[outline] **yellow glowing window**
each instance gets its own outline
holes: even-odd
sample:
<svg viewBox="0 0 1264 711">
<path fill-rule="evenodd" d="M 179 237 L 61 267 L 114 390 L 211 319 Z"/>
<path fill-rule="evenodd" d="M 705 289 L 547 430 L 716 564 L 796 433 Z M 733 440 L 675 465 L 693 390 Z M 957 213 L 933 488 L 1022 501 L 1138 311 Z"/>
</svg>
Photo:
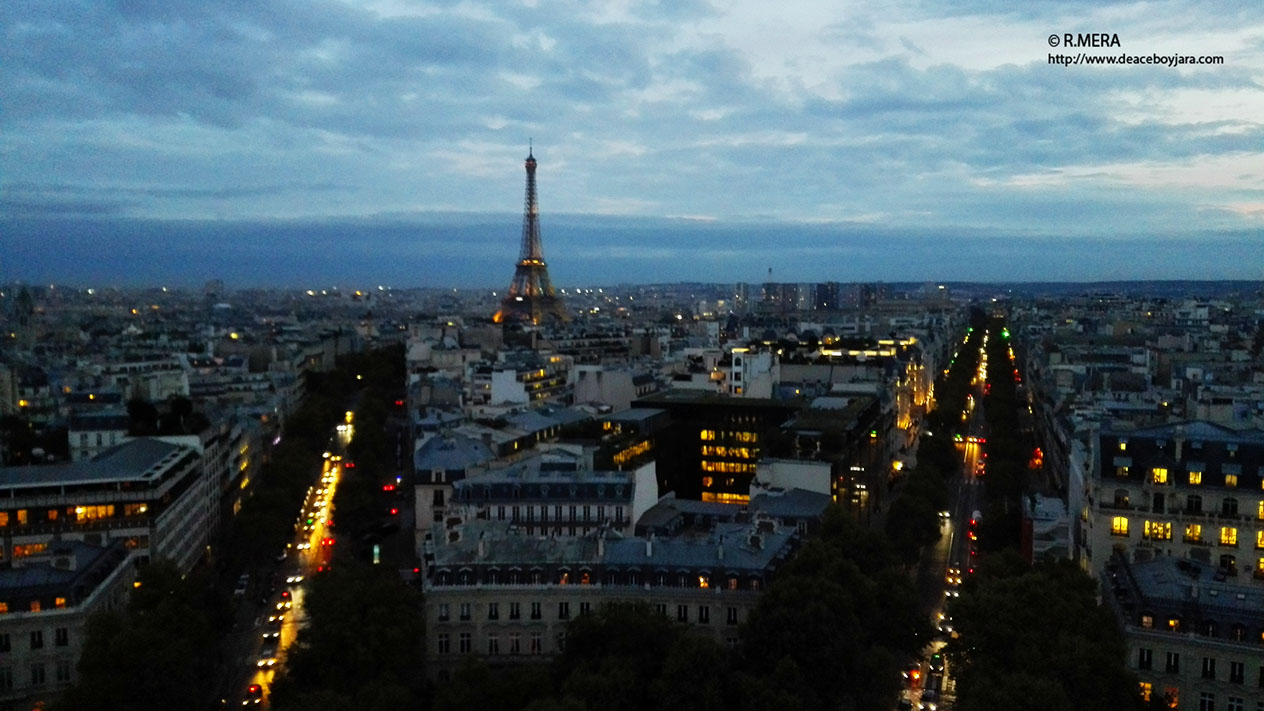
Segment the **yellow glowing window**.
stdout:
<svg viewBox="0 0 1264 711">
<path fill-rule="evenodd" d="M 65 597 L 55 597 L 55 607 L 58 609 L 64 609 L 66 606 L 66 602 L 67 602 Z"/>
<path fill-rule="evenodd" d="M 1166 484 L 1168 481 L 1168 470 L 1165 468 L 1154 468 L 1152 471 L 1152 481 L 1156 484 Z"/>
<path fill-rule="evenodd" d="M 19 525 L 27 525 L 27 512 L 25 509 L 17 510 L 17 521 Z"/>
<path fill-rule="evenodd" d="M 1264 575 L 1264 557 L 1257 559 L 1257 574 Z M 1262 632 L 1262 637 L 1264 637 L 1264 632 Z M 1 611 L 7 611 L 7 607 L 5 610 L 0 610 Z"/>
<path fill-rule="evenodd" d="M 1143 702 L 1149 702 L 1152 694 L 1152 685 L 1148 682 L 1140 682 L 1140 695 Z"/>
<path fill-rule="evenodd" d="M 1264 530 L 1256 532 L 1256 549 L 1264 549 Z"/>
<path fill-rule="evenodd" d="M 1237 529 L 1234 527 L 1222 527 L 1220 531 L 1220 544 L 1227 546 L 1236 546 L 1238 541 L 1237 534 Z"/>
<path fill-rule="evenodd" d="M 1181 621 L 1179 617 L 1173 617 L 1168 619 L 1168 626 L 1171 631 L 1179 631 L 1181 626 Z"/>
<path fill-rule="evenodd" d="M 1129 532 L 1129 522 L 1128 517 L 1118 516 L 1112 518 L 1112 522 L 1111 531 L 1112 535 L 1123 536 L 1127 536 Z"/>
<path fill-rule="evenodd" d="M 713 486 L 713 477 L 706 476 L 708 477 L 702 477 L 702 486 L 708 488 Z"/>
<path fill-rule="evenodd" d="M 7 602 L 0 602 L 0 614 L 7 614 L 9 611 L 9 607 Z M 1264 559 L 1261 559 L 1261 565 L 1264 566 Z"/>
<path fill-rule="evenodd" d="M 1127 441 L 1125 440 L 1120 440 L 1119 443 L 1119 450 L 1122 451 L 1126 451 L 1127 445 Z"/>
<path fill-rule="evenodd" d="M 700 439 L 704 441 L 713 441 L 716 439 L 715 430 L 702 430 L 700 433 Z"/>
<path fill-rule="evenodd" d="M 1225 474 L 1225 487 L 1236 487 L 1238 484 L 1238 476 L 1235 474 Z"/>
<path fill-rule="evenodd" d="M 1199 524 L 1188 524 L 1185 529 L 1185 539 L 1187 542 L 1196 543 L 1201 542 L 1202 536 L 1202 526 Z"/>
<path fill-rule="evenodd" d="M 1257 518 L 1264 520 L 1264 500 L 1261 500 L 1258 505 L 1258 511 Z M 7 525 L 7 519 L 2 523 L 0 525 Z"/>
<path fill-rule="evenodd" d="M 1171 536 L 1171 523 L 1145 521 L 1144 526 L 1144 534 L 1146 538 L 1157 540 L 1170 540 Z"/>
<path fill-rule="evenodd" d="M 1116 476 L 1121 477 L 1128 477 L 1130 469 L 1128 466 L 1119 466 L 1116 470 Z"/>
<path fill-rule="evenodd" d="M 1194 485 L 1200 485 L 1202 482 L 1202 471 L 1189 471 L 1189 484 Z"/>
<path fill-rule="evenodd" d="M 709 578 L 703 574 L 698 577 L 698 583 L 699 587 L 705 589 L 710 587 L 709 582 Z"/>
<path fill-rule="evenodd" d="M 42 608 L 41 603 L 38 599 L 30 601 L 30 612 L 40 612 Z"/>
</svg>

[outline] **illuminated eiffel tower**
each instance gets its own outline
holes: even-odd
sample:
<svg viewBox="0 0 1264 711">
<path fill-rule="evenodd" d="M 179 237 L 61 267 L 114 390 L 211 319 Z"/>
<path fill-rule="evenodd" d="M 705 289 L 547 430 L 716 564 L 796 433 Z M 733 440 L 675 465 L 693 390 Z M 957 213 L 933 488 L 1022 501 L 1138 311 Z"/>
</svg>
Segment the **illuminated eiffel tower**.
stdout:
<svg viewBox="0 0 1264 711">
<path fill-rule="evenodd" d="M 561 300 L 556 294 L 550 280 L 543 256 L 539 222 L 539 212 L 536 194 L 535 172 L 537 164 L 530 149 L 525 164 L 527 180 L 520 255 L 509 290 L 494 318 L 496 323 L 513 322 L 528 322 L 538 324 L 549 318 L 565 321 L 570 319 Z"/>
</svg>

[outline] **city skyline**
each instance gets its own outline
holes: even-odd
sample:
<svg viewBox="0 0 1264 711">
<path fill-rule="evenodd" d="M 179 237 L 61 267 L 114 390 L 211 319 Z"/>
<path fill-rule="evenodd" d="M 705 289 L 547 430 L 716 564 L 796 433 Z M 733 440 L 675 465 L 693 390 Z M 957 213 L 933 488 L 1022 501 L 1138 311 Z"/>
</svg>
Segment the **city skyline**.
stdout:
<svg viewBox="0 0 1264 711">
<path fill-rule="evenodd" d="M 360 283 L 505 288 L 519 240 L 520 165 L 532 137 L 540 169 L 541 228 L 558 285 L 688 280 L 777 281 L 1260 279 L 1264 272 L 1259 243 L 1264 234 L 1264 92 L 1264 10 L 1250 4 L 1210 8 L 1192 3 L 998 8 L 985 1 L 948 10 L 917 2 L 886 8 L 682 4 L 526 7 L 380 2 L 226 8 L 186 5 L 108 7 L 11 3 L 1 8 L 5 150 L 0 160 L 0 279 L 104 284 L 197 284 L 214 277 L 236 286 Z M 1223 55 L 1222 66 L 1065 67 L 1049 63 L 1049 36 L 1090 32 L 1117 35 L 1120 46 L 1083 50 L 1093 55 Z"/>
</svg>

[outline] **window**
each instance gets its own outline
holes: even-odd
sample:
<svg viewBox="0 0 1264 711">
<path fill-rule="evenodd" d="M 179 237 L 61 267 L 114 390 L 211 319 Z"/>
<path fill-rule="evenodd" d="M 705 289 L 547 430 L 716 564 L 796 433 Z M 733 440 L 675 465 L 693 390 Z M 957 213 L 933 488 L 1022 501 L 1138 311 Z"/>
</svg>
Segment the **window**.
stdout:
<svg viewBox="0 0 1264 711">
<path fill-rule="evenodd" d="M 441 489 L 436 489 L 433 493 L 433 507 L 438 508 L 442 508 L 445 504 L 445 492 Z"/>
<path fill-rule="evenodd" d="M 5 633 L 0 635 L 0 653 L 6 653 L 11 651 L 10 634 Z"/>
<path fill-rule="evenodd" d="M 1222 500 L 1222 515 L 1227 516 L 1237 516 L 1239 512 L 1238 502 L 1236 498 L 1226 498 Z"/>
<path fill-rule="evenodd" d="M 41 601 L 37 599 L 30 601 L 30 612 L 40 612 L 42 608 Z"/>
<path fill-rule="evenodd" d="M 1216 659 L 1212 657 L 1202 657 L 1202 666 L 1201 677 L 1208 679 L 1216 679 Z"/>
<path fill-rule="evenodd" d="M 1232 697 L 1232 696 L 1227 699 L 1227 711 L 1244 711 L 1244 700 L 1240 697 Z"/>
<path fill-rule="evenodd" d="M 1126 451 L 1127 447 L 1127 439 L 1123 439 L 1121 438 L 1118 442 L 1119 451 Z"/>
<path fill-rule="evenodd" d="M 1264 521 L 1264 500 L 1261 500 L 1258 504 L 1257 514 L 1257 518 Z M 1264 479 L 1261 480 L 1264 481 Z"/>
<path fill-rule="evenodd" d="M 68 628 L 55 628 L 55 646 L 60 647 L 64 647 L 69 645 L 69 632 Z"/>
<path fill-rule="evenodd" d="M 1264 549 L 1264 530 L 1256 531 L 1256 545 L 1255 543 L 1257 549 Z"/>
<path fill-rule="evenodd" d="M 521 644 L 520 646 L 521 637 L 520 633 L 515 632 L 509 634 L 509 654 L 516 655 L 521 653 Z"/>
<path fill-rule="evenodd" d="M 467 654 L 471 653 L 472 647 L 472 637 L 471 633 L 465 632 L 459 633 L 459 645 L 458 652 L 461 654 Z"/>
<path fill-rule="evenodd" d="M 438 604 L 437 617 L 438 621 L 448 621 L 450 618 L 450 607 L 449 603 L 442 603 Z"/>
<path fill-rule="evenodd" d="M 469 621 L 472 616 L 472 607 L 471 603 L 460 603 L 459 610 L 459 619 L 462 621 Z"/>
<path fill-rule="evenodd" d="M 726 624 L 730 625 L 734 625 L 738 624 L 738 608 L 730 606 L 726 608 Z"/>
<path fill-rule="evenodd" d="M 667 605 L 664 603 L 655 603 L 655 612 L 659 615 L 663 617 L 667 617 Z"/>
<path fill-rule="evenodd" d="M 1168 673 L 1179 673 L 1180 661 L 1180 654 L 1176 652 L 1166 652 L 1166 658 L 1165 671 Z"/>
<path fill-rule="evenodd" d="M 487 620 L 499 620 L 499 603 L 495 602 L 490 602 L 492 603 L 488 603 L 488 609 Z"/>
<path fill-rule="evenodd" d="M 1215 711 L 1214 699 L 1215 701 L 1214 693 L 1208 692 L 1200 692 L 1199 699 L 1199 711 Z"/>
<path fill-rule="evenodd" d="M 495 633 L 489 633 L 487 637 L 487 655 L 500 655 L 499 635 Z"/>
<path fill-rule="evenodd" d="M 1192 514 L 1200 514 L 1202 511 L 1202 500 L 1201 496 L 1195 495 L 1186 496 L 1185 512 Z"/>
<path fill-rule="evenodd" d="M 1224 474 L 1224 483 L 1225 487 L 1232 488 L 1238 486 L 1238 476 L 1235 474 Z"/>
<path fill-rule="evenodd" d="M 1153 540 L 1171 540 L 1171 522 L 1156 522 L 1146 521 L 1144 524 L 1144 537 Z"/>
<path fill-rule="evenodd" d="M 1156 484 L 1168 484 L 1168 470 L 1165 468 L 1152 468 L 1152 482 Z"/>
<path fill-rule="evenodd" d="M 1169 630 L 1175 632 L 1179 632 L 1181 629 L 1181 618 L 1178 616 L 1174 616 L 1168 619 L 1168 624 Z"/>
<path fill-rule="evenodd" d="M 677 620 L 680 622 L 688 622 L 689 617 L 688 614 L 688 605 L 680 604 L 677 610 Z"/>
<path fill-rule="evenodd" d="M 579 614 L 582 616 L 591 613 L 591 602 L 579 602 Z"/>
<path fill-rule="evenodd" d="M 1188 524 L 1185 529 L 1184 541 L 1191 543 L 1202 543 L 1202 526 L 1199 524 Z"/>
<path fill-rule="evenodd" d="M 1152 668 L 1152 649 L 1146 648 L 1139 648 L 1138 653 L 1138 669 L 1144 670 L 1148 670 Z"/>
<path fill-rule="evenodd" d="M 1189 484 L 1194 485 L 1201 485 L 1202 481 L 1202 471 L 1189 471 Z"/>
<path fill-rule="evenodd" d="M 532 632 L 530 639 L 530 646 L 529 650 L 531 654 L 542 654 L 542 633 L 538 632 Z"/>
<path fill-rule="evenodd" d="M 437 636 L 437 650 L 438 654 L 445 655 L 450 653 L 450 635 L 447 633 L 439 633 Z"/>
<path fill-rule="evenodd" d="M 709 624 L 709 606 L 701 605 L 698 609 L 698 622 L 701 624 Z"/>
<path fill-rule="evenodd" d="M 570 607 L 569 602 L 558 602 L 558 619 L 570 619 Z"/>
<path fill-rule="evenodd" d="M 46 678 L 45 665 L 42 663 L 33 663 L 30 668 L 30 672 L 31 686 L 35 687 L 42 686 L 46 683 Z"/>
<path fill-rule="evenodd" d="M 538 620 L 542 619 L 542 603 L 538 602 L 531 602 L 530 619 L 534 620 Z"/>
<path fill-rule="evenodd" d="M 1148 682 L 1140 682 L 1139 687 L 1140 695 L 1142 701 L 1147 703 L 1150 701 L 1152 694 L 1152 685 Z"/>
<path fill-rule="evenodd" d="M 30 632 L 30 650 L 42 649 L 44 645 L 42 631 L 38 630 Z"/>
<path fill-rule="evenodd" d="M 56 682 L 62 684 L 70 682 L 71 678 L 71 663 L 65 659 L 57 662 L 55 669 L 55 674 Z"/>
<path fill-rule="evenodd" d="M 1129 521 L 1127 517 L 1119 516 L 1112 518 L 1111 534 L 1115 536 L 1128 536 L 1128 527 Z"/>
<path fill-rule="evenodd" d="M 1237 529 L 1234 527 L 1222 527 L 1220 531 L 1220 544 L 1223 546 L 1229 546 L 1236 547 L 1238 542 L 1237 537 Z"/>
<path fill-rule="evenodd" d="M 516 602 L 510 602 L 509 605 L 509 620 L 516 620 L 520 619 L 521 614 L 520 607 L 520 603 Z"/>
<path fill-rule="evenodd" d="M 13 682 L 12 669 L 8 667 L 2 667 L 0 670 L 0 691 L 13 691 Z"/>
<path fill-rule="evenodd" d="M 1229 679 L 1231 683 L 1241 684 L 1244 682 L 1245 668 L 1244 662 L 1231 661 L 1230 664 Z"/>
</svg>

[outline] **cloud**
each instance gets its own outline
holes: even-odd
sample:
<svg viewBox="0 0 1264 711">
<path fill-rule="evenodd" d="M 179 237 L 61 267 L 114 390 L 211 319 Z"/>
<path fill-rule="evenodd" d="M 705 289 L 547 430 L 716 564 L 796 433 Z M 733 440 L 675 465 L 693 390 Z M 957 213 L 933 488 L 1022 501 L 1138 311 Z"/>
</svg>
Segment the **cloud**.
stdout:
<svg viewBox="0 0 1264 711">
<path fill-rule="evenodd" d="M 0 5 L 0 126 L 7 148 L 0 156 L 0 205 L 20 215 L 117 215 L 140 219 L 303 220 L 441 211 L 512 213 L 521 206 L 525 143 L 534 138 L 544 219 L 567 212 L 630 216 L 705 215 L 724 225 L 761 220 L 788 226 L 863 223 L 871 228 L 1033 236 L 1210 233 L 1259 226 L 1259 166 L 1264 160 L 1264 5 L 1211 7 L 1189 1 L 1088 3 L 912 2 L 882 8 L 836 3 L 690 2 L 540 3 L 295 0 L 219 3 L 178 0 L 113 3 L 12 0 Z M 1150 66 L 1062 67 L 1047 63 L 1049 33 L 1118 32 L 1128 53 L 1224 54 L 1225 65 L 1174 69 Z M 833 236 L 812 231 L 803 249 L 833 249 Z M 702 232 L 720 255 L 739 237 Z"/>
</svg>

